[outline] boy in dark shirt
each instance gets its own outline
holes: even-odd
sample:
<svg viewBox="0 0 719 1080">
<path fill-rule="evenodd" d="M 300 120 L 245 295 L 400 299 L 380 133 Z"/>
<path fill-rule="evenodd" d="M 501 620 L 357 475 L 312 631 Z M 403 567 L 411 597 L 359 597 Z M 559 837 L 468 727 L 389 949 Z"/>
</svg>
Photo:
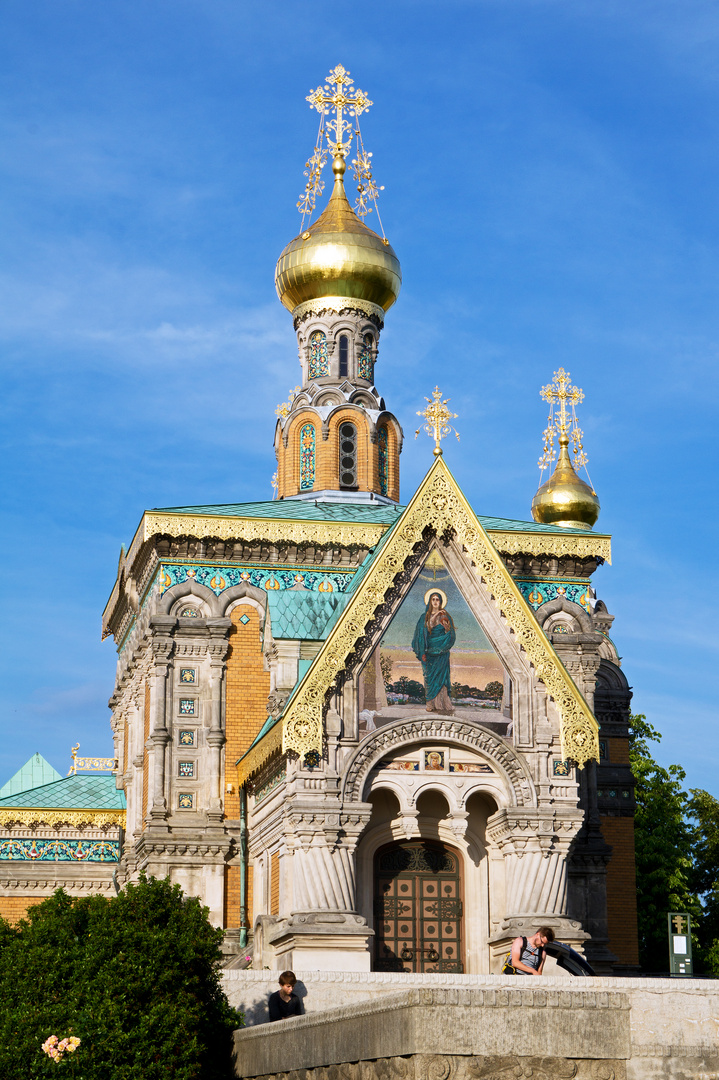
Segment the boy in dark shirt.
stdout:
<svg viewBox="0 0 719 1080">
<path fill-rule="evenodd" d="M 277 1021 L 302 1014 L 300 999 L 293 991 L 296 983 L 296 978 L 293 972 L 288 970 L 281 973 L 279 977 L 279 990 L 270 995 L 268 1005 L 270 1022 Z"/>
</svg>

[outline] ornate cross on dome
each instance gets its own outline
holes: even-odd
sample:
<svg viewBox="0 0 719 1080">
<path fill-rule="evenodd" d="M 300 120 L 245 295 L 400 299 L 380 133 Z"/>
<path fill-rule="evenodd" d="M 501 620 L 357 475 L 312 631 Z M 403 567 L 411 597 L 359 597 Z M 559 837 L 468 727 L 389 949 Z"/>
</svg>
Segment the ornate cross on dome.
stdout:
<svg viewBox="0 0 719 1080">
<path fill-rule="evenodd" d="M 349 151 L 352 139 L 352 126 L 344 117 L 344 112 L 357 118 L 373 104 L 363 90 L 356 88 L 352 89 L 354 82 L 342 65 L 338 65 L 329 74 L 326 84 L 315 89 L 306 99 L 324 117 L 334 110 L 335 118 L 326 122 L 327 131 L 326 136 L 334 154 L 344 157 Z M 334 136 L 334 142 L 330 135 L 331 131 Z M 349 132 L 349 138 L 343 138 Z"/>
<path fill-rule="evenodd" d="M 417 415 L 425 419 L 424 430 L 429 436 L 435 440 L 434 456 L 441 456 L 443 452 L 439 443 L 453 431 L 459 442 L 460 437 L 457 431 L 447 422 L 451 419 L 456 418 L 458 414 L 451 413 L 447 406 L 448 399 L 441 400 L 441 391 L 436 386 L 432 399 L 424 398 L 428 403 L 427 408 L 421 412 L 417 411 Z M 414 435 L 416 439 L 422 428 L 418 428 Z"/>
<path fill-rule="evenodd" d="M 362 218 L 372 211 L 371 202 L 377 212 L 379 224 L 382 228 L 376 201 L 381 189 L 374 180 L 372 169 L 372 153 L 365 151 L 358 118 L 373 104 L 364 91 L 354 87 L 348 71 L 338 64 L 330 73 L 325 84 L 312 91 L 306 99 L 320 114 L 319 129 L 313 155 L 305 164 L 306 186 L 296 206 L 302 215 L 302 226 L 304 230 L 305 216 L 313 214 L 317 198 L 323 191 L 322 171 L 326 162 L 329 148 L 335 162 L 335 175 L 341 178 L 345 166 L 338 167 L 338 159 L 344 160 L 350 152 L 353 137 L 356 136 L 357 155 L 352 163 L 358 194 L 354 210 Z M 344 115 L 354 118 L 354 126 Z M 333 112 L 335 118 L 326 120 Z M 326 137 L 327 146 L 322 145 Z"/>
<path fill-rule="evenodd" d="M 581 389 L 571 384 L 571 374 L 561 367 L 554 375 L 552 382 L 541 388 L 540 396 L 551 405 L 547 428 L 543 433 L 544 442 L 543 453 L 538 463 L 542 473 L 556 458 L 554 440 L 556 436 L 567 445 L 571 438 L 573 446 L 573 463 L 575 468 L 585 467 L 588 460 L 583 450 L 582 439 L 583 433 L 578 424 L 575 407 L 584 400 L 584 394 Z"/>
</svg>

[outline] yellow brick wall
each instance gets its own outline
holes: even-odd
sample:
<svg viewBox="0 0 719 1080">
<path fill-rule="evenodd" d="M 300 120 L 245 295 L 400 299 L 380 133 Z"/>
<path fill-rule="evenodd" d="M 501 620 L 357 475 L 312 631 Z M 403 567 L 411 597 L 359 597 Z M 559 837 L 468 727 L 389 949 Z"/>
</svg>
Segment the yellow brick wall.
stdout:
<svg viewBox="0 0 719 1080">
<path fill-rule="evenodd" d="M 626 738 L 609 738 L 607 741 L 607 753 L 608 761 L 613 764 L 629 764 L 629 740 Z"/>
<path fill-rule="evenodd" d="M 149 752 L 147 748 L 147 743 L 150 731 L 150 682 L 146 679 L 144 693 L 144 726 L 143 749 L 143 779 L 142 802 L 142 829 L 144 830 L 148 807 L 149 763 Z"/>
<path fill-rule="evenodd" d="M 380 492 L 379 477 L 378 444 L 371 441 L 369 420 L 354 408 L 343 408 L 334 413 L 331 419 L 327 441 L 323 439 L 321 422 L 317 414 L 309 410 L 300 412 L 291 420 L 286 449 L 281 434 L 277 443 L 278 467 L 278 495 L 287 497 L 300 493 L 300 433 L 305 423 L 311 423 L 315 428 L 315 477 L 314 490 L 339 490 L 339 426 L 346 421 L 352 422 L 357 428 L 357 484 L 359 490 Z M 389 480 L 388 495 L 397 501 L 399 497 L 399 460 L 397 438 L 393 425 L 387 422 L 388 436 Z"/>
<path fill-rule="evenodd" d="M 239 928 L 241 924 L 241 912 L 240 869 L 239 865 L 226 867 L 225 876 L 224 921 L 224 928 Z M 247 928 L 253 928 L 253 891 L 252 887 L 253 881 L 252 866 L 247 866 Z"/>
<path fill-rule="evenodd" d="M 226 666 L 226 684 L 225 714 L 226 732 L 225 759 L 225 793 L 231 784 L 235 792 L 225 794 L 225 817 L 238 820 L 240 812 L 236 762 L 249 747 L 267 718 L 267 700 L 270 690 L 270 675 L 264 668 L 261 646 L 259 613 L 250 604 L 239 604 L 230 613 L 232 627 L 229 633 L 229 647 Z M 241 623 L 242 616 L 247 616 L 248 622 Z"/>
<path fill-rule="evenodd" d="M 0 916 L 13 924 L 24 918 L 30 908 L 46 899 L 46 897 L 0 897 Z"/>
<path fill-rule="evenodd" d="M 270 868 L 270 915 L 279 915 L 280 905 L 280 862 L 278 852 L 271 855 Z"/>
<path fill-rule="evenodd" d="M 634 828 L 633 818 L 601 816 L 601 831 L 606 841 L 613 849 L 607 872 L 607 896 L 609 939 L 609 946 L 622 964 L 638 964 L 638 936 L 636 894 Z"/>
</svg>

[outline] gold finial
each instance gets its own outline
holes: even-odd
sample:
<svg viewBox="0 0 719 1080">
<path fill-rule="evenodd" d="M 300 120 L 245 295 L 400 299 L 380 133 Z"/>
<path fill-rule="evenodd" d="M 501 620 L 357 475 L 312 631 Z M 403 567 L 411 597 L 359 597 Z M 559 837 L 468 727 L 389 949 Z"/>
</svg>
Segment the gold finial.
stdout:
<svg viewBox="0 0 719 1080">
<path fill-rule="evenodd" d="M 447 407 L 448 399 L 441 400 L 441 391 L 437 386 L 433 392 L 433 399 L 425 398 L 429 405 L 423 412 L 418 411 L 417 415 L 423 418 L 427 422 L 423 425 L 426 433 L 435 440 L 434 456 L 441 456 L 443 452 L 439 443 L 453 431 L 459 442 L 460 437 L 457 431 L 447 422 L 451 419 L 456 418 L 458 414 L 451 413 Z M 417 438 L 422 428 L 418 428 L 415 433 L 415 438 Z"/>
<path fill-rule="evenodd" d="M 341 180 L 344 169 L 344 160 L 350 152 L 353 136 L 357 137 L 357 156 L 352 162 L 358 193 L 354 211 L 362 218 L 371 212 L 370 201 L 377 211 L 376 199 L 383 188 L 376 185 L 372 173 L 371 153 L 365 150 L 360 129 L 359 118 L 373 103 L 364 91 L 354 87 L 348 71 L 338 64 L 330 73 L 325 84 L 312 91 L 306 99 L 320 114 L 319 128 L 312 157 L 306 162 L 304 174 L 308 179 L 296 207 L 302 215 L 302 228 L 306 217 L 314 212 L 317 198 L 325 188 L 322 173 L 329 151 L 332 155 L 335 180 Z M 354 117 L 354 125 L 344 117 Z M 325 138 L 328 146 L 323 145 Z"/>
<path fill-rule="evenodd" d="M 276 416 L 281 419 L 283 419 L 289 414 L 292 405 L 297 395 L 301 391 L 301 386 L 296 386 L 293 391 L 290 392 L 288 401 L 283 403 L 278 404 L 275 410 Z"/>
<path fill-rule="evenodd" d="M 550 412 L 547 425 L 543 433 L 544 443 L 542 456 L 538 463 L 541 472 L 540 477 L 556 458 L 554 443 L 555 437 L 566 437 L 573 445 L 573 464 L 575 468 L 586 467 L 587 459 L 582 443 L 583 432 L 579 427 L 576 415 L 575 406 L 584 400 L 584 394 L 581 389 L 571 384 L 571 374 L 562 368 L 554 373 L 552 383 L 543 386 L 539 395 L 550 404 Z"/>
</svg>

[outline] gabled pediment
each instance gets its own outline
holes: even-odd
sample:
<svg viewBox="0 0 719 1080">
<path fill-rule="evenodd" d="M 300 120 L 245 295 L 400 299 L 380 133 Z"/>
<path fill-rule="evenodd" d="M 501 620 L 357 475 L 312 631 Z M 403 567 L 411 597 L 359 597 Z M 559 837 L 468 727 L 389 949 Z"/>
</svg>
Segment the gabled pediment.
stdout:
<svg viewBox="0 0 719 1080">
<path fill-rule="evenodd" d="M 322 752 L 324 732 L 323 719 L 329 693 L 338 687 L 350 661 L 367 648 L 368 630 L 377 623 L 377 611 L 397 610 L 414 576 L 407 569 L 419 570 L 418 552 L 424 552 L 419 561 L 424 564 L 428 549 L 442 539 L 462 556 L 464 573 L 476 591 L 480 583 L 484 605 L 491 604 L 495 616 L 500 615 L 505 634 L 512 635 L 512 648 L 521 650 L 537 681 L 541 681 L 559 713 L 562 755 L 581 766 L 599 756 L 597 723 L 585 700 L 558 657 L 504 565 L 498 552 L 463 494 L 442 457 L 437 459 L 398 521 L 384 536 L 374 556 L 316 658 L 290 698 L 281 721 L 282 749 L 303 755 L 312 750 Z M 249 776 L 265 757 L 260 744 L 256 746 L 256 763 L 251 752 L 241 764 L 241 777 Z M 279 745 L 278 732 L 273 732 L 272 744 Z M 498 639 L 492 643 L 501 652 Z"/>
</svg>

